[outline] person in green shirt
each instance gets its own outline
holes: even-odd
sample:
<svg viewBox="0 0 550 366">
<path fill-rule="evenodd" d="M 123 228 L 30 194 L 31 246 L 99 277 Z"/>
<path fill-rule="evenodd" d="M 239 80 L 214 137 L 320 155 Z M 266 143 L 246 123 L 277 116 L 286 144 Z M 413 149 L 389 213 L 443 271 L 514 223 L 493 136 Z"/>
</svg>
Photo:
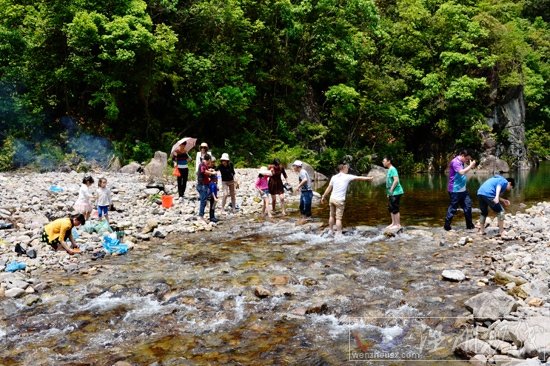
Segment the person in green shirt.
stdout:
<svg viewBox="0 0 550 366">
<path fill-rule="evenodd" d="M 388 209 L 390 213 L 392 222 L 386 229 L 395 229 L 399 230 L 401 228 L 399 207 L 400 203 L 400 199 L 404 192 L 399 180 L 398 172 L 396 168 L 392 165 L 392 158 L 387 156 L 383 158 L 382 164 L 388 170 L 386 178 L 386 191 L 388 199 Z"/>
</svg>

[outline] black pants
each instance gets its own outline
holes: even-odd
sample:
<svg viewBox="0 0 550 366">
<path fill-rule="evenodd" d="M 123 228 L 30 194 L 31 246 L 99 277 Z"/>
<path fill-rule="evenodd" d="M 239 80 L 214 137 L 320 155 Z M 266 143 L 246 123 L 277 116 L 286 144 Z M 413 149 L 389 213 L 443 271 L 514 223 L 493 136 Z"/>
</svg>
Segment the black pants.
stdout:
<svg viewBox="0 0 550 366">
<path fill-rule="evenodd" d="M 185 192 L 188 179 L 189 172 L 188 168 L 178 168 L 180 175 L 181 176 L 177 177 L 178 192 L 179 197 L 183 197 Z"/>
</svg>

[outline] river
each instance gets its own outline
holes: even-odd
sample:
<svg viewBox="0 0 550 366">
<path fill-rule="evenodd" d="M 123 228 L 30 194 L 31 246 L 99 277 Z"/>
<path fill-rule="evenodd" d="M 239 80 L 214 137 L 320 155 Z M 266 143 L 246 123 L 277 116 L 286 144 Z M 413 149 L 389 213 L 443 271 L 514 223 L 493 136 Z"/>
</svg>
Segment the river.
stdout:
<svg viewBox="0 0 550 366">
<path fill-rule="evenodd" d="M 0 312 L 0 365 L 111 365 L 120 360 L 139 365 L 349 365 L 364 360 L 359 364 L 391 365 L 406 364 L 463 365 L 452 353 L 453 344 L 466 337 L 464 300 L 492 286 L 480 289 L 479 279 L 484 279 L 484 255 L 491 247 L 475 246 L 475 235 L 459 231 L 464 225 L 462 216 L 456 218 L 457 233 L 445 233 L 440 226 L 448 202 L 444 179 L 437 177 L 402 177 L 406 196 L 402 205 L 404 232 L 396 237 L 385 237 L 380 228 L 389 223 L 383 190 L 365 183 L 352 183 L 345 220 L 347 234 L 336 240 L 319 235 L 326 216 L 326 207 L 316 207 L 314 222 L 297 226 L 295 215 L 266 222 L 250 219 L 222 223 L 217 231 L 146 243 L 127 255 L 94 262 L 84 258 L 81 268 L 73 273 L 43 273 L 36 277 L 49 279 L 40 287 L 42 302 L 29 308 L 18 300 L 4 300 Z M 547 181 L 550 165 L 546 164 L 536 171 L 519 176 L 518 188 L 511 193 L 512 211 L 521 209 L 521 204 L 550 199 L 550 190 Z M 470 279 L 459 283 L 443 281 L 440 276 L 443 269 L 461 269 Z M 466 234 L 474 237 L 474 244 L 456 248 L 451 244 Z M 474 193 L 479 183 L 471 178 L 470 191 Z M 268 292 L 256 295 L 259 285 Z"/>
</svg>

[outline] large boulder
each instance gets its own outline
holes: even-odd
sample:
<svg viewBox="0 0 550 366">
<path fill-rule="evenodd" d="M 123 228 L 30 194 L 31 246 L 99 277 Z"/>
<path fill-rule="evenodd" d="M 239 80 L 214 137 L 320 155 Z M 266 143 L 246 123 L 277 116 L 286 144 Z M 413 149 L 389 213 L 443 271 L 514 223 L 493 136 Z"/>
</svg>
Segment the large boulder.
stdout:
<svg viewBox="0 0 550 366">
<path fill-rule="evenodd" d="M 543 360 L 550 352 L 550 317 L 541 316 L 538 316 L 515 322 L 509 321 L 503 321 L 494 328 L 494 332 L 502 338 L 509 338 L 521 351 L 524 357 L 538 357 Z"/>
<path fill-rule="evenodd" d="M 489 320 L 491 321 L 495 321 L 504 317 L 517 309 L 518 305 L 512 296 L 506 294 L 501 289 L 497 289 L 492 292 L 485 292 L 477 295 L 467 300 L 465 303 L 466 308 L 472 312 L 476 320 L 481 321 Z"/>
<path fill-rule="evenodd" d="M 478 339 L 472 339 L 459 344 L 454 350 L 455 354 L 468 359 L 478 354 L 488 356 L 493 356 L 496 352 L 490 345 L 483 341 Z"/>
<path fill-rule="evenodd" d="M 312 166 L 307 163 L 303 162 L 302 163 L 302 169 L 305 169 L 309 175 L 313 182 L 314 181 L 325 181 L 329 179 L 324 175 L 314 170 Z M 291 164 L 290 164 L 285 168 L 288 170 L 293 170 L 293 168 Z"/>
<path fill-rule="evenodd" d="M 367 175 L 373 177 L 373 182 L 375 183 L 384 182 L 386 178 L 387 172 L 388 170 L 383 167 L 376 165 L 371 165 L 371 169 Z"/>
<path fill-rule="evenodd" d="M 135 162 L 131 162 L 120 169 L 121 174 L 122 173 L 129 174 L 133 174 L 137 173 L 141 169 L 141 165 L 139 163 Z"/>
<path fill-rule="evenodd" d="M 482 157 L 478 165 L 478 171 L 486 172 L 489 174 L 493 174 L 506 173 L 510 171 L 509 166 L 507 162 L 493 155 L 489 155 Z"/>
<path fill-rule="evenodd" d="M 146 165 L 144 169 L 144 173 L 150 178 L 161 178 L 167 165 L 167 153 L 160 151 L 156 151 L 154 156 L 152 160 Z"/>
</svg>

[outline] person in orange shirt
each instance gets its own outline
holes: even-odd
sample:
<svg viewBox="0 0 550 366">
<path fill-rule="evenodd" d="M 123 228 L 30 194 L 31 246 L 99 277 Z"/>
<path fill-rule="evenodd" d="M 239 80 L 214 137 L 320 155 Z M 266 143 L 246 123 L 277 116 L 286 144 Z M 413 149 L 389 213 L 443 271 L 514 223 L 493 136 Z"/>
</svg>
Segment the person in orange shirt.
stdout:
<svg viewBox="0 0 550 366">
<path fill-rule="evenodd" d="M 42 234 L 42 241 L 51 246 L 55 250 L 60 250 L 60 247 L 68 253 L 72 255 L 79 251 L 73 250 L 79 248 L 72 235 L 72 228 L 85 224 L 85 219 L 83 214 L 76 214 L 68 217 L 55 220 L 46 225 Z M 71 243 L 70 248 L 65 242 L 68 238 Z"/>
</svg>

